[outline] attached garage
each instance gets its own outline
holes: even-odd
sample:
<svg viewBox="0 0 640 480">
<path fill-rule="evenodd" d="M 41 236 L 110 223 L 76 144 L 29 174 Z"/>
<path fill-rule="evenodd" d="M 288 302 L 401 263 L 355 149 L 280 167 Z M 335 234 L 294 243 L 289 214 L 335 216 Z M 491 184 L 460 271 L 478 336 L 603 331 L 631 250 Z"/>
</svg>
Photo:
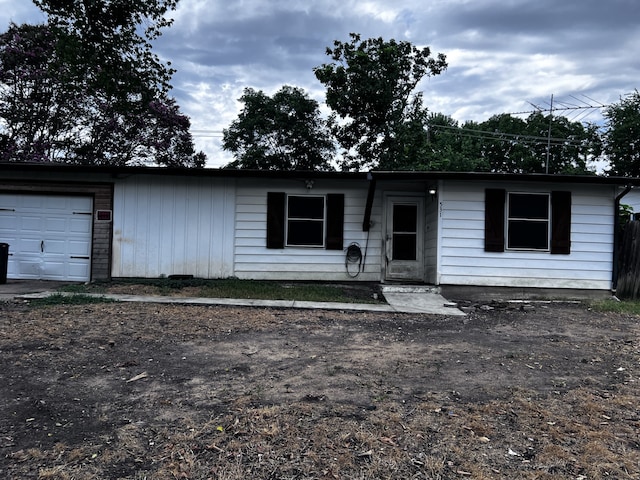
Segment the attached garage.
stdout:
<svg viewBox="0 0 640 480">
<path fill-rule="evenodd" d="M 7 280 L 35 279 L 77 281 L 81 282 L 105 280 L 111 278 L 111 253 L 114 174 L 110 169 L 91 168 L 50 164 L 15 164 L 0 164 L 0 242 L 10 244 Z"/>
<path fill-rule="evenodd" d="M 30 194 L 0 194 L 0 237 L 10 245 L 7 277 L 17 279 L 66 280 L 71 281 L 89 281 L 91 273 L 91 255 L 93 212 L 93 198 L 88 196 L 77 196 Z"/>
</svg>

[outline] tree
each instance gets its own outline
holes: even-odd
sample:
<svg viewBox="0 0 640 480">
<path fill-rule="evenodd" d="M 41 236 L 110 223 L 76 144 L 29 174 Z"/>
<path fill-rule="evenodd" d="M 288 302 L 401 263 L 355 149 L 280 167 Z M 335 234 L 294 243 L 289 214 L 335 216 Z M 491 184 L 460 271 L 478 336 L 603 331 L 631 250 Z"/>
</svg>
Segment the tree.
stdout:
<svg viewBox="0 0 640 480">
<path fill-rule="evenodd" d="M 547 149 L 549 145 L 549 173 L 572 174 L 594 174 L 587 166 L 588 161 L 599 157 L 601 149 L 598 132 L 595 126 L 572 122 L 563 117 L 550 118 L 539 113 L 534 113 L 525 120 L 506 114 L 496 115 L 481 123 L 466 122 L 461 126 L 450 117 L 440 114 L 430 114 L 428 121 L 429 143 L 422 162 L 415 169 L 424 170 L 474 171 L 486 171 L 506 173 L 546 173 Z M 549 129 L 551 125 L 551 138 L 549 138 Z"/>
<path fill-rule="evenodd" d="M 151 41 L 160 35 L 160 30 L 172 23 L 164 17 L 168 10 L 175 7 L 176 0 L 33 0 L 49 16 L 48 25 L 12 27 L 0 39 L 0 111 L 2 122 L 1 143 L 6 146 L 3 159 L 9 161 L 48 161 L 82 164 L 110 164 L 115 165 L 152 164 L 191 167 L 203 167 L 206 158 L 202 152 L 195 153 L 189 118 L 180 113 L 175 101 L 169 94 L 172 69 L 161 62 L 151 49 Z"/>
<path fill-rule="evenodd" d="M 489 163 L 481 154 L 480 142 L 476 133 L 479 128 L 476 122 L 466 122 L 461 126 L 451 117 L 439 113 L 429 114 L 427 123 L 428 139 L 428 146 L 421 163 L 416 168 L 417 170 L 474 171 L 489 171 Z"/>
<path fill-rule="evenodd" d="M 591 174 L 595 173 L 588 168 L 588 161 L 599 156 L 601 152 L 601 144 L 596 125 L 584 125 L 579 122 L 573 122 L 564 117 L 544 115 L 538 112 L 527 117 L 524 141 L 528 145 L 529 155 L 524 155 L 521 170 L 526 173 L 579 174 Z"/>
<path fill-rule="evenodd" d="M 420 49 L 407 42 L 385 41 L 381 38 L 362 40 L 360 35 L 352 33 L 349 42 L 334 41 L 334 48 L 327 48 L 326 53 L 334 62 L 315 67 L 314 72 L 317 78 L 327 88 L 326 97 L 327 105 L 335 112 L 331 119 L 332 130 L 344 151 L 343 170 L 357 170 L 365 168 L 396 169 L 410 167 L 416 160 L 411 154 L 421 149 L 426 140 L 425 126 L 427 113 L 423 106 L 421 93 L 415 93 L 416 86 L 424 77 L 439 74 L 447 68 L 445 56 L 440 54 L 434 59 L 428 47 Z"/>
<path fill-rule="evenodd" d="M 609 159 L 610 167 L 609 173 L 613 175 L 630 176 L 640 176 L 640 92 L 636 91 L 620 99 L 618 103 L 610 105 L 605 111 L 608 129 L 604 136 L 604 150 Z"/>
<path fill-rule="evenodd" d="M 153 95 L 157 92 L 166 95 L 170 89 L 170 79 L 174 71 L 169 64 L 165 65 L 153 52 L 151 42 L 161 36 L 162 29 L 170 26 L 174 22 L 166 17 L 167 12 L 175 9 L 179 0 L 33 0 L 48 16 L 48 23 L 59 38 L 59 54 L 68 66 L 72 77 L 80 77 L 96 90 L 104 91 L 108 95 L 123 102 L 122 106 L 129 107 L 142 97 Z"/>
<path fill-rule="evenodd" d="M 79 96 L 69 95 L 57 79 L 65 75 L 64 67 L 55 61 L 56 39 L 50 29 L 43 25 L 34 26 L 28 25 L 18 26 L 11 24 L 7 32 L 0 36 L 0 119 L 2 127 L 0 135 L 0 158 L 4 161 L 45 161 L 56 156 L 70 146 L 75 140 L 75 119 L 81 110 Z"/>
<path fill-rule="evenodd" d="M 277 93 L 270 97 L 263 92 L 247 88 L 239 101 L 245 104 L 237 119 L 223 133 L 223 148 L 233 153 L 235 158 L 226 168 L 235 168 L 271 170 L 331 170 L 330 164 L 335 148 L 325 121 L 321 118 L 318 103 L 309 97 L 302 89 L 284 85 Z"/>
<path fill-rule="evenodd" d="M 476 154 L 487 160 L 490 171 L 504 173 L 538 173 L 542 160 L 538 159 L 536 168 L 531 168 L 531 156 L 528 143 L 524 140 L 526 136 L 527 124 L 525 120 L 506 114 L 499 114 L 491 117 L 486 121 L 479 123 L 475 134 L 478 140 L 477 146 L 478 150 Z"/>
</svg>

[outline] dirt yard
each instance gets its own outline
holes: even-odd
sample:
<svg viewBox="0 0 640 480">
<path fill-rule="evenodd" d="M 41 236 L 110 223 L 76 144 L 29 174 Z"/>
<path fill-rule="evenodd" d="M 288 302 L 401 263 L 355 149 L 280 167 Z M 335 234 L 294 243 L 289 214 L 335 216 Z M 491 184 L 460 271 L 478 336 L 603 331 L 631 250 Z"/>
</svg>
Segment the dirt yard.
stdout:
<svg viewBox="0 0 640 480">
<path fill-rule="evenodd" d="M 434 479 L 640 479 L 640 325 L 637 317 L 594 312 L 582 304 L 537 304 L 533 307 L 494 305 L 462 317 L 447 317 L 298 310 L 134 304 L 102 304 L 38 307 L 18 302 L 0 303 L 0 479 Z"/>
</svg>

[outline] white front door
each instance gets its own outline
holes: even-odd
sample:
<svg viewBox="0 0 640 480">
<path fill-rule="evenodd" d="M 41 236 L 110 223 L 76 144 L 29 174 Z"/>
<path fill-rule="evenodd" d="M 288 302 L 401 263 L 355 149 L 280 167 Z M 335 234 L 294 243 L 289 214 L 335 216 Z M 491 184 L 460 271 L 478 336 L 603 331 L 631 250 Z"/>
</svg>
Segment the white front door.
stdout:
<svg viewBox="0 0 640 480">
<path fill-rule="evenodd" d="M 28 194 L 0 194 L 0 242 L 9 244 L 9 257 L 7 277 L 11 279 L 28 279 L 86 281 L 90 280 L 91 242 L 92 232 L 92 197 Z"/>
<path fill-rule="evenodd" d="M 424 282 L 424 198 L 417 196 L 388 196 L 386 202 L 385 263 L 386 268 L 385 279 L 390 280 L 413 281 Z"/>
</svg>

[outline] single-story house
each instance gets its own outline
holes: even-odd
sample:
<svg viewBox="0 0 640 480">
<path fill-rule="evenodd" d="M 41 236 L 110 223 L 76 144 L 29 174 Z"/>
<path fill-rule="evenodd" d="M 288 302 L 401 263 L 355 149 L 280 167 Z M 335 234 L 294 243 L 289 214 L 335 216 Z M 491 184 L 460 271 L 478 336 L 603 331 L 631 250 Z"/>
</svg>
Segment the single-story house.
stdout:
<svg viewBox="0 0 640 480">
<path fill-rule="evenodd" d="M 432 172 L 290 172 L 132 167 L 76 166 L 13 163 L 0 165 L 0 242 L 9 243 L 8 278 L 94 281 L 114 278 L 179 276 L 276 280 L 398 282 L 431 284 L 446 289 L 465 287 L 499 287 L 610 292 L 615 288 L 616 207 L 631 186 L 640 184 L 640 179 L 591 176 Z"/>
</svg>

